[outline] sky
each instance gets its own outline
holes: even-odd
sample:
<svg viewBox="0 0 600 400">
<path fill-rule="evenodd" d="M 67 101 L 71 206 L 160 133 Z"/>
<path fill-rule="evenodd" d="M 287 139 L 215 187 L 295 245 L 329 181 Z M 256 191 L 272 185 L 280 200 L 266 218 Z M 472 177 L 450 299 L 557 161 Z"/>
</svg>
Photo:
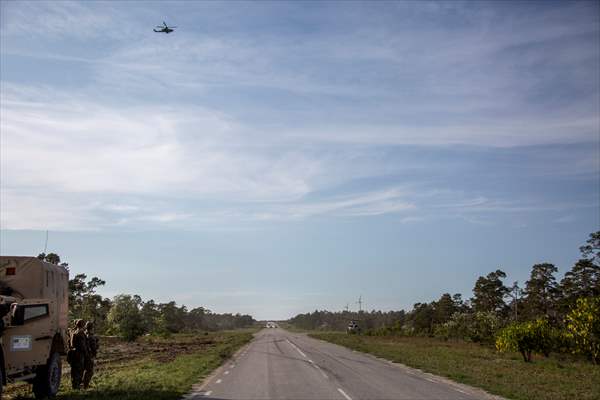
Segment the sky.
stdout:
<svg viewBox="0 0 600 400">
<path fill-rule="evenodd" d="M 447 291 L 469 298 L 476 278 L 499 268 L 508 273 L 506 283 L 525 282 L 533 264 L 552 261 L 563 275 L 579 257 L 578 247 L 600 226 L 600 7 L 598 2 L 232 2 L 85 2 L 1 1 L 0 6 L 0 251 L 1 255 L 35 255 L 43 251 L 48 230 L 48 248 L 70 263 L 71 272 L 101 277 L 108 282 L 100 293 L 110 297 L 123 292 L 220 312 L 249 313 L 258 319 L 282 319 L 317 309 L 355 309 L 360 295 L 365 309 L 410 309 L 414 303 L 434 300 Z M 153 33 L 152 29 L 164 21 L 177 27 L 172 34 Z"/>
</svg>

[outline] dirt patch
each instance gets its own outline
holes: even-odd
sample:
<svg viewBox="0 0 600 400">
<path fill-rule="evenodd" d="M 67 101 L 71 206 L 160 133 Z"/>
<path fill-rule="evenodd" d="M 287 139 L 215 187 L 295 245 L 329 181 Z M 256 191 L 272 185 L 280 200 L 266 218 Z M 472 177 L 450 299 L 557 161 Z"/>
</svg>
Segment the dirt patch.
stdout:
<svg viewBox="0 0 600 400">
<path fill-rule="evenodd" d="M 98 368 L 142 358 L 146 358 L 163 363 L 172 361 L 180 355 L 190 354 L 205 350 L 209 347 L 214 345 L 214 339 L 207 337 L 197 337 L 181 340 L 172 340 L 168 339 L 160 340 L 146 338 L 142 338 L 135 342 L 125 342 L 117 338 L 111 337 L 100 337 L 100 349 L 97 360 L 97 364 Z"/>
</svg>

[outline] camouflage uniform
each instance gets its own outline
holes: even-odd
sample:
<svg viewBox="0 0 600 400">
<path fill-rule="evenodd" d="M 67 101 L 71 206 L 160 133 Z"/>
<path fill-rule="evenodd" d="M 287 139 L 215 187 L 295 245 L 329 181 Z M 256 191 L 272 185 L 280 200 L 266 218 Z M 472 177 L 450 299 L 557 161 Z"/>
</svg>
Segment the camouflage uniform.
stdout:
<svg viewBox="0 0 600 400">
<path fill-rule="evenodd" d="M 94 335 L 93 328 L 93 324 L 90 320 L 86 323 L 85 330 L 86 340 L 89 353 L 84 362 L 83 382 L 83 386 L 86 390 L 88 388 L 91 380 L 94 373 L 94 360 L 97 356 L 99 345 L 99 341 L 98 336 Z"/>
<path fill-rule="evenodd" d="M 70 343 L 70 348 L 67 359 L 71 367 L 71 377 L 73 389 L 80 389 L 86 358 L 89 358 L 89 353 L 84 327 L 84 320 L 77 320 L 75 323 L 75 329 L 71 332 Z"/>
</svg>

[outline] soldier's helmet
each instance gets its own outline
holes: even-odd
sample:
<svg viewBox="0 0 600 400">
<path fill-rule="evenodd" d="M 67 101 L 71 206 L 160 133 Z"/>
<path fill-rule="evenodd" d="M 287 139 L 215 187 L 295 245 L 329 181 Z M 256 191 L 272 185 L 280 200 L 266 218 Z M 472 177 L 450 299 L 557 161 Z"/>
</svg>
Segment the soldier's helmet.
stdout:
<svg viewBox="0 0 600 400">
<path fill-rule="evenodd" d="M 85 325 L 85 329 L 88 330 L 93 330 L 94 326 L 94 323 L 91 321 L 87 321 Z"/>
<path fill-rule="evenodd" d="M 75 322 L 75 327 L 78 328 L 84 328 L 85 324 L 85 321 L 82 319 L 77 319 Z"/>
</svg>

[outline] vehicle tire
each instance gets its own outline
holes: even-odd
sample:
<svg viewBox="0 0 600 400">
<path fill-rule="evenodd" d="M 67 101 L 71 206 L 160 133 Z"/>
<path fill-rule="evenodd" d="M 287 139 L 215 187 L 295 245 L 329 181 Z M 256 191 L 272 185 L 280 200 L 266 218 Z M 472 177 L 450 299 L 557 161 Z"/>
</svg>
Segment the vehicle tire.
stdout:
<svg viewBox="0 0 600 400">
<path fill-rule="evenodd" d="M 36 377 L 33 383 L 33 391 L 36 399 L 52 398 L 57 394 L 60 386 L 62 371 L 62 362 L 59 353 L 53 352 L 49 358 L 47 364 L 39 369 L 36 375 Z"/>
</svg>

